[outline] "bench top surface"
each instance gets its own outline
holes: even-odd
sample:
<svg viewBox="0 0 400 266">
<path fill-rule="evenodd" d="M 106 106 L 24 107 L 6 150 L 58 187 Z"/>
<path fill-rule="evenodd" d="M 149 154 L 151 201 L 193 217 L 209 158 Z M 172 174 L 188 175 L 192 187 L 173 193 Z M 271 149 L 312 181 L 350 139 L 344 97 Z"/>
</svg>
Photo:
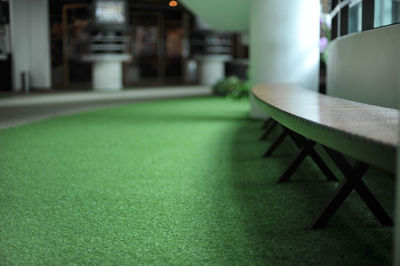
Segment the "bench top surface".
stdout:
<svg viewBox="0 0 400 266">
<path fill-rule="evenodd" d="M 254 95 L 261 101 L 279 110 L 317 125 L 329 128 L 349 135 L 358 137 L 368 141 L 382 144 L 385 146 L 398 147 L 398 128 L 400 115 L 398 110 L 389 108 L 360 103 L 321 94 L 316 92 L 310 91 L 295 85 L 260 84 L 252 89 Z"/>
</svg>

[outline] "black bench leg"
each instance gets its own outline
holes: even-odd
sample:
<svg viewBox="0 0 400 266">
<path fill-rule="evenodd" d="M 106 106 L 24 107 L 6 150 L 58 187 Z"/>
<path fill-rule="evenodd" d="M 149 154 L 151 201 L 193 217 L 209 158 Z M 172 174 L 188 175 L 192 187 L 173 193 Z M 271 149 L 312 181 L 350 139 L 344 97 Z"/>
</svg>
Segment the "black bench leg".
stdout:
<svg viewBox="0 0 400 266">
<path fill-rule="evenodd" d="M 364 202 L 371 211 L 380 222 L 383 225 L 392 226 L 393 222 L 391 218 L 380 204 L 376 199 L 368 188 L 362 180 L 362 178 L 369 166 L 363 163 L 358 163 L 353 167 L 347 162 L 343 155 L 329 148 L 325 147 L 328 153 L 347 179 L 353 181 L 354 188 Z M 367 169 L 361 174 L 357 176 L 357 168 L 361 164 Z"/>
<path fill-rule="evenodd" d="M 259 139 L 261 141 L 265 140 L 275 127 L 276 127 L 277 123 L 275 120 L 273 120 L 270 127 L 269 127 Z"/>
<path fill-rule="evenodd" d="M 322 172 L 326 177 L 328 181 L 338 181 L 338 179 L 336 177 L 326 164 L 318 154 L 317 154 L 315 150 L 311 150 L 310 153 L 310 155 L 313 160 Z"/>
<path fill-rule="evenodd" d="M 281 176 L 279 178 L 277 181 L 279 183 L 288 181 L 293 174 L 297 169 L 301 163 L 306 157 L 309 153 L 309 149 L 313 147 L 315 144 L 315 142 L 309 141 L 306 142 L 300 152 Z"/>
<path fill-rule="evenodd" d="M 283 182 L 288 181 L 290 177 L 295 171 L 303 160 L 304 160 L 306 156 L 310 156 L 322 172 L 326 177 L 328 181 L 338 181 L 336 177 L 323 160 L 319 155 L 314 149 L 315 142 L 308 140 L 302 136 L 294 132 L 289 129 L 285 128 L 286 133 L 301 150 L 300 154 L 297 156 L 287 169 L 278 180 L 277 182 Z"/>
<path fill-rule="evenodd" d="M 336 190 L 334 194 L 317 216 L 310 226 L 310 229 L 324 228 L 330 219 L 342 204 L 351 192 L 353 190 L 354 186 L 346 177 Z M 363 175 L 367 169 L 362 169 L 360 165 L 354 171 L 355 173 L 358 172 L 358 175 Z"/>
<path fill-rule="evenodd" d="M 280 135 L 270 147 L 263 155 L 262 157 L 266 158 L 267 157 L 272 155 L 272 154 L 282 142 L 285 138 L 287 136 L 287 132 L 285 129 Z"/>
<path fill-rule="evenodd" d="M 309 228 L 312 229 L 323 228 L 348 196 L 353 189 L 355 189 L 367 206 L 379 221 L 382 225 L 393 226 L 393 221 L 366 186 L 361 180 L 367 170 L 368 170 L 369 166 L 363 163 L 359 162 L 353 167 L 348 163 L 344 156 L 339 153 L 328 148 L 324 147 L 329 155 L 338 167 L 345 177 L 345 178 L 337 189 L 335 193 L 318 215 Z"/>
<path fill-rule="evenodd" d="M 368 188 L 362 180 L 361 180 L 355 184 L 355 189 L 364 202 L 371 211 L 379 221 L 382 225 L 389 226 L 393 226 L 393 221 L 391 218 L 380 204 L 376 199 Z"/>
<path fill-rule="evenodd" d="M 322 172 L 326 177 L 328 181 L 338 181 L 338 180 L 331 170 L 329 168 L 327 165 L 316 151 L 312 148 L 311 150 L 310 148 L 310 154 L 309 154 L 312 159 L 320 169 Z M 288 129 L 287 130 L 290 137 L 295 143 L 298 147 L 302 147 L 302 143 L 306 143 L 306 138 Z"/>
<path fill-rule="evenodd" d="M 268 128 L 268 127 L 273 120 L 272 118 L 267 118 L 269 119 L 265 120 L 261 127 L 261 129 L 265 129 Z"/>
<path fill-rule="evenodd" d="M 358 194 L 370 210 L 375 216 L 382 225 L 391 226 L 393 226 L 393 220 L 374 196 L 362 180 L 360 180 L 360 181 L 356 183 L 354 187 Z"/>
</svg>

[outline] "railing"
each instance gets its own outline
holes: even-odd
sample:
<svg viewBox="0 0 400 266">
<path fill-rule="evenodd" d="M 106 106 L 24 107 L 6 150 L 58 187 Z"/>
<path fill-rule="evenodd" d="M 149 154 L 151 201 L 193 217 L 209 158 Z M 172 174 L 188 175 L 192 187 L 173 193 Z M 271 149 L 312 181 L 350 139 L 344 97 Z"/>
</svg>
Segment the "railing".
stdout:
<svg viewBox="0 0 400 266">
<path fill-rule="evenodd" d="M 331 10 L 330 15 L 332 19 L 332 40 L 342 36 L 361 31 L 369 30 L 398 23 L 400 22 L 400 0 L 332 0 Z"/>
</svg>

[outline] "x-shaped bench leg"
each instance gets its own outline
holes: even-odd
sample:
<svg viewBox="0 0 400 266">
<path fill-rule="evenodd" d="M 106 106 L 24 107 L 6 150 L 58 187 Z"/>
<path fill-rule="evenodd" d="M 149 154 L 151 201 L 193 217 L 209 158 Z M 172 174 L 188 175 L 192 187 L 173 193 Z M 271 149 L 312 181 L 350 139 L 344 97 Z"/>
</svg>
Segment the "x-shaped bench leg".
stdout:
<svg viewBox="0 0 400 266">
<path fill-rule="evenodd" d="M 320 156 L 314 149 L 316 143 L 310 140 L 308 140 L 300 135 L 286 128 L 285 127 L 283 132 L 267 151 L 263 156 L 264 157 L 270 156 L 280 144 L 286 136 L 289 136 L 300 149 L 300 152 L 285 171 L 280 177 L 277 182 L 284 182 L 288 181 L 293 174 L 297 169 L 303 160 L 309 155 L 326 177 L 328 181 L 336 181 L 338 180 Z"/>
<path fill-rule="evenodd" d="M 264 133 L 259 139 L 261 141 L 265 140 L 272 131 L 277 125 L 278 123 L 274 120 L 271 119 L 271 122 L 269 123 L 270 125 L 266 130 Z"/>
<path fill-rule="evenodd" d="M 344 156 L 337 152 L 326 147 L 324 147 L 327 152 L 343 174 L 345 178 L 339 186 L 334 194 L 317 216 L 309 228 L 312 229 L 323 228 L 348 196 L 353 189 L 356 191 L 367 206 L 379 221 L 383 225 L 392 226 L 393 222 L 391 218 L 373 195 L 362 180 L 362 178 L 370 166 L 360 162 L 357 162 L 354 167 L 351 166 L 344 157 Z"/>
<path fill-rule="evenodd" d="M 329 168 L 327 165 L 320 156 L 314 149 L 313 147 L 310 147 L 308 156 L 309 155 L 326 177 L 328 181 L 338 181 L 338 180 L 331 170 Z M 302 136 L 288 129 L 287 128 L 288 134 L 298 147 L 301 148 L 308 140 Z M 315 145 L 315 144 L 316 143 L 312 144 Z"/>
<path fill-rule="evenodd" d="M 279 178 L 277 181 L 279 183 L 288 181 L 293 174 L 297 169 L 301 163 L 307 156 L 313 148 L 315 144 L 315 142 L 309 140 L 304 143 L 302 148 L 300 152 L 284 172 Z"/>
<path fill-rule="evenodd" d="M 273 119 L 271 118 L 267 118 L 269 119 L 265 120 L 261 127 L 261 129 L 266 129 L 273 121 Z"/>
<path fill-rule="evenodd" d="M 284 128 L 284 130 L 275 141 L 263 155 L 262 157 L 265 158 L 271 156 L 273 153 L 277 148 L 283 141 L 288 134 L 286 128 Z"/>
</svg>

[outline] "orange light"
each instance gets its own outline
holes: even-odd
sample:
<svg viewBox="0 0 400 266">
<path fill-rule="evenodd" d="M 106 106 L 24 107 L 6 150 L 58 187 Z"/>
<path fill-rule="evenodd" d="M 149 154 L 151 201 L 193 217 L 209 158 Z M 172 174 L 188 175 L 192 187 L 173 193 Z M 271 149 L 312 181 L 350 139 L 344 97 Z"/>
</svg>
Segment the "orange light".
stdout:
<svg viewBox="0 0 400 266">
<path fill-rule="evenodd" d="M 176 7 L 178 4 L 178 2 L 173 0 L 169 2 L 169 6 L 172 7 Z"/>
</svg>

